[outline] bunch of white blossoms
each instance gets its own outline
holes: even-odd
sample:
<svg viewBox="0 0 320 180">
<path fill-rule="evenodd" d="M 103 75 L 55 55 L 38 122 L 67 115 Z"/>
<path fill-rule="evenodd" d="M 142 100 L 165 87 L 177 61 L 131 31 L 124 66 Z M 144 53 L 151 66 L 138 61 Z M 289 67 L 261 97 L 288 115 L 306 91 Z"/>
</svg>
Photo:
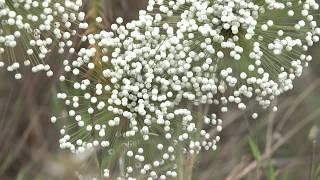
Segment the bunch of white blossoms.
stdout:
<svg viewBox="0 0 320 180">
<path fill-rule="evenodd" d="M 74 87 L 58 94 L 58 98 L 62 99 L 68 109 L 68 115 L 71 119 L 52 117 L 51 120 L 54 124 L 58 119 L 62 121 L 60 147 L 77 153 L 95 149 L 100 155 L 102 167 L 105 167 L 105 176 L 133 179 L 143 176 L 147 179 L 165 179 L 169 177 L 183 176 L 179 163 L 191 154 L 197 154 L 203 150 L 215 150 L 220 139 L 215 133 L 222 131 L 222 120 L 217 117 L 217 111 L 227 112 L 230 106 L 235 105 L 241 110 L 245 110 L 249 101 L 255 101 L 263 108 L 269 108 L 275 97 L 293 88 L 293 80 L 302 74 L 303 67 L 307 66 L 312 57 L 307 54 L 309 47 L 319 40 L 320 30 L 313 14 L 319 10 L 319 5 L 313 0 L 298 1 L 262 0 L 258 1 L 244 0 L 179 0 L 175 1 L 157 0 L 150 0 L 146 11 L 140 11 L 139 19 L 125 24 L 118 18 L 116 23 L 111 26 L 112 32 L 103 31 L 85 36 L 81 39 L 89 43 L 91 47 L 81 49 L 73 59 L 64 60 L 66 76 L 60 76 L 61 81 L 67 80 Z M 110 171 L 116 164 L 114 159 L 119 159 L 120 168 L 119 173 Z M 251 117 L 258 118 L 255 112 Z"/>
<path fill-rule="evenodd" d="M 0 67 L 6 67 L 8 71 L 15 73 L 15 79 L 21 79 L 21 74 L 19 70 L 22 66 L 32 66 L 32 72 L 46 71 L 47 76 L 52 76 L 53 73 L 49 66 L 45 61 L 46 55 L 53 49 L 58 48 L 59 53 L 63 53 L 66 47 L 72 47 L 74 37 L 76 37 L 78 28 L 87 28 L 87 24 L 82 22 L 84 19 L 84 13 L 81 12 L 82 0 L 69 0 L 63 1 L 41 0 L 0 0 L 0 20 L 1 24 L 0 35 Z M 71 53 L 75 49 L 70 49 Z"/>
</svg>

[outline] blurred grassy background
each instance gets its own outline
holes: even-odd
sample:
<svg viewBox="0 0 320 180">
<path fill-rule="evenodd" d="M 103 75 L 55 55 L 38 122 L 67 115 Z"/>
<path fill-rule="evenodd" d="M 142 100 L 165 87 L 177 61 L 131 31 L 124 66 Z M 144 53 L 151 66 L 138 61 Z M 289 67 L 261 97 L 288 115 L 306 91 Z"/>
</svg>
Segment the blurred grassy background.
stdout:
<svg viewBox="0 0 320 180">
<path fill-rule="evenodd" d="M 250 116 L 253 110 L 249 108 L 245 114 L 234 110 L 224 115 L 224 130 L 222 134 L 222 140 L 217 151 L 205 153 L 197 159 L 194 175 L 194 180 L 219 180 L 225 179 L 229 180 L 244 179 L 253 180 L 257 179 L 278 180 L 311 180 L 320 179 L 320 173 L 319 152 L 320 148 L 318 128 L 320 124 L 320 69 L 319 53 L 320 47 L 316 46 L 312 51 L 314 59 L 309 68 L 300 79 L 295 82 L 295 89 L 276 100 L 280 109 L 276 112 L 267 111 L 262 112 L 257 120 L 252 120 Z M 54 77 L 49 81 L 41 74 L 29 74 L 25 76 L 23 81 L 14 81 L 12 77 L 5 72 L 0 71 L 0 180 L 58 179 L 65 180 L 76 179 L 74 172 L 85 164 L 83 160 L 75 158 L 70 153 L 59 151 L 57 142 L 58 134 L 57 129 L 48 122 L 53 110 L 51 102 L 54 95 L 56 81 Z M 109 19 L 120 16 L 128 20 L 135 18 L 139 9 L 144 8 L 146 0 L 106 0 L 106 10 Z M 63 58 L 53 54 L 52 59 Z M 94 174 L 95 169 L 85 168 Z"/>
</svg>

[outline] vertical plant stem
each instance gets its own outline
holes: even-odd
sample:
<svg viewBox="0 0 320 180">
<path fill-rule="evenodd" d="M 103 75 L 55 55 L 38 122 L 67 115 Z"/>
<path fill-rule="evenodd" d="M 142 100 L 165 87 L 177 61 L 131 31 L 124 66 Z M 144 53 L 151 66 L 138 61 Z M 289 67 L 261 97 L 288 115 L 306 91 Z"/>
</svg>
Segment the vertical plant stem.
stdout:
<svg viewBox="0 0 320 180">
<path fill-rule="evenodd" d="M 199 106 L 198 110 L 197 119 L 196 117 L 197 125 L 197 129 L 198 127 L 197 133 L 195 139 L 195 140 L 200 141 L 200 133 L 203 127 L 203 117 L 208 113 L 209 107 L 208 105 L 204 106 Z M 192 180 L 193 174 L 193 169 L 197 159 L 197 154 L 195 153 L 196 154 L 189 155 L 187 161 L 186 159 L 185 168 L 185 176 L 184 180 Z"/>
<path fill-rule="evenodd" d="M 268 153 L 272 150 L 271 149 L 273 142 L 273 136 L 274 130 L 273 128 L 274 124 L 275 114 L 272 110 L 269 115 L 268 121 L 267 124 L 266 142 L 265 149 L 266 153 Z M 277 104 L 277 100 L 276 99 L 273 103 L 273 104 Z"/>
<path fill-rule="evenodd" d="M 119 159 L 119 168 L 121 177 L 125 177 L 125 164 L 124 160 L 125 162 L 124 158 L 125 154 L 123 156 L 122 154 L 120 158 Z"/>
<path fill-rule="evenodd" d="M 310 169 L 309 178 L 310 180 L 314 180 L 315 179 L 314 176 L 314 168 L 316 160 L 316 151 L 317 141 L 315 138 L 312 142 L 312 147 L 313 145 L 312 150 L 312 154 L 311 165 Z"/>
<path fill-rule="evenodd" d="M 184 180 L 184 170 L 183 166 L 184 168 L 184 162 L 185 164 L 184 159 L 183 149 L 180 145 L 179 148 L 178 152 L 181 152 L 179 153 L 178 154 L 178 164 L 177 162 L 178 168 L 177 166 L 178 170 L 178 179 L 180 180 Z"/>
</svg>

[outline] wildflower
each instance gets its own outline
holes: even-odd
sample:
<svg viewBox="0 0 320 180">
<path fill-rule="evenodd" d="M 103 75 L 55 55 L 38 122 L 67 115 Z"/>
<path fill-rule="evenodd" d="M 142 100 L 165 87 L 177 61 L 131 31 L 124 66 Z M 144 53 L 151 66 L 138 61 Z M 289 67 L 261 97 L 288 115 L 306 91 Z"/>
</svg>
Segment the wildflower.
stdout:
<svg viewBox="0 0 320 180">
<path fill-rule="evenodd" d="M 16 80 L 17 79 L 23 78 L 19 70 L 24 66 L 32 66 L 32 72 L 45 71 L 47 76 L 52 76 L 53 73 L 50 67 L 45 61 L 46 55 L 51 51 L 53 46 L 58 45 L 58 49 L 59 53 L 63 53 L 65 48 L 73 46 L 72 38 L 76 36 L 78 28 L 86 28 L 86 23 L 82 23 L 84 16 L 81 12 L 82 0 L 67 0 L 62 3 L 49 0 L 39 1 L 41 0 L 0 0 L 0 19 L 1 23 L 0 36 L 0 67 L 6 67 L 9 72 L 14 72 Z M 20 55 L 15 53 L 21 51 Z"/>
<path fill-rule="evenodd" d="M 61 132 L 60 147 L 78 153 L 90 149 L 97 149 L 109 163 L 115 156 L 124 159 L 121 176 L 130 179 L 141 175 L 151 179 L 163 179 L 180 176 L 178 162 L 187 155 L 199 153 L 203 150 L 215 150 L 220 139 L 212 130 L 218 132 L 222 131 L 222 121 L 212 107 L 226 113 L 231 105 L 235 105 L 241 110 L 246 110 L 248 101 L 255 100 L 263 108 L 271 107 L 272 99 L 293 88 L 293 80 L 302 75 L 303 68 L 313 59 L 307 52 L 308 48 L 319 40 L 320 31 L 312 14 L 319 9 L 319 5 L 313 0 L 291 2 L 270 0 L 261 1 L 241 0 L 180 0 L 174 1 L 150 0 L 146 11 L 140 11 L 139 19 L 125 24 L 121 18 L 117 19 L 117 23 L 111 26 L 112 31 L 86 35 L 83 40 L 88 41 L 91 47 L 80 49 L 75 59 L 64 60 L 66 75 L 59 77 L 61 81 L 69 80 L 72 84 L 72 90 L 59 93 L 58 98 L 64 101 L 68 110 L 68 116 L 73 119 L 67 121 Z M 114 169 L 110 162 L 105 169 Z M 253 113 L 252 118 L 258 118 L 258 113 Z M 114 173 L 106 170 L 108 176 Z M 53 117 L 53 121 L 61 119 Z"/>
</svg>

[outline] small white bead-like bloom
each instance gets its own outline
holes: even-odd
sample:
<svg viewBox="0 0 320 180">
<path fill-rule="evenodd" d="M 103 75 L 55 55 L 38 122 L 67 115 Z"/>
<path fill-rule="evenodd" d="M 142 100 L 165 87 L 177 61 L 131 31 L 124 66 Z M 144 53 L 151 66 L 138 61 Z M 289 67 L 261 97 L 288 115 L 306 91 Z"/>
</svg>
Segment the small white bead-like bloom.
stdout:
<svg viewBox="0 0 320 180">
<path fill-rule="evenodd" d="M 61 2 L 57 2 L 49 0 L 0 0 L 0 20 L 1 24 L 0 35 L 0 59 L 1 67 L 6 66 L 8 71 L 15 73 L 15 79 L 21 79 L 20 69 L 24 66 L 32 66 L 32 72 L 45 71 L 48 77 L 54 75 L 49 66 L 45 61 L 47 54 L 50 53 L 54 45 L 58 44 L 58 52 L 63 53 L 65 48 L 68 48 L 72 46 L 72 38 L 75 37 L 79 28 L 78 23 L 83 24 L 82 19 L 83 13 L 80 13 L 82 4 L 82 0 L 68 0 Z"/>
<path fill-rule="evenodd" d="M 89 34 L 82 40 L 90 42 L 91 47 L 80 49 L 76 57 L 64 63 L 66 74 L 59 79 L 63 81 L 67 78 L 71 80 L 73 89 L 68 92 L 59 93 L 57 97 L 64 101 L 69 111 L 70 122 L 61 130 L 60 147 L 76 153 L 95 148 L 109 156 L 115 155 L 120 148 L 123 152 L 125 177 L 132 178 L 143 175 L 150 179 L 163 179 L 177 176 L 177 159 L 188 154 L 197 154 L 203 150 L 216 150 L 220 137 L 213 133 L 222 131 L 222 121 L 212 108 L 227 112 L 230 106 L 235 105 L 241 110 L 246 110 L 248 101 L 255 101 L 263 108 L 268 108 L 275 97 L 293 88 L 293 80 L 302 75 L 302 71 L 313 58 L 307 54 L 309 47 L 319 40 L 320 30 L 312 14 L 319 10 L 319 6 L 314 0 L 296 1 L 292 2 L 271 0 L 260 1 L 242 0 L 179 0 L 175 1 L 157 0 L 150 0 L 146 11 L 141 11 L 138 19 L 125 24 L 121 18 L 117 19 L 117 23 L 112 25 L 110 32 L 102 31 L 96 34 Z M 257 119 L 259 114 L 253 113 L 252 118 Z M 113 173 L 105 170 L 106 177 Z M 56 122 L 58 118 L 52 118 L 51 122 Z M 98 141 L 97 146 L 91 145 Z M 277 107 L 271 107 L 276 111 Z"/>
</svg>

